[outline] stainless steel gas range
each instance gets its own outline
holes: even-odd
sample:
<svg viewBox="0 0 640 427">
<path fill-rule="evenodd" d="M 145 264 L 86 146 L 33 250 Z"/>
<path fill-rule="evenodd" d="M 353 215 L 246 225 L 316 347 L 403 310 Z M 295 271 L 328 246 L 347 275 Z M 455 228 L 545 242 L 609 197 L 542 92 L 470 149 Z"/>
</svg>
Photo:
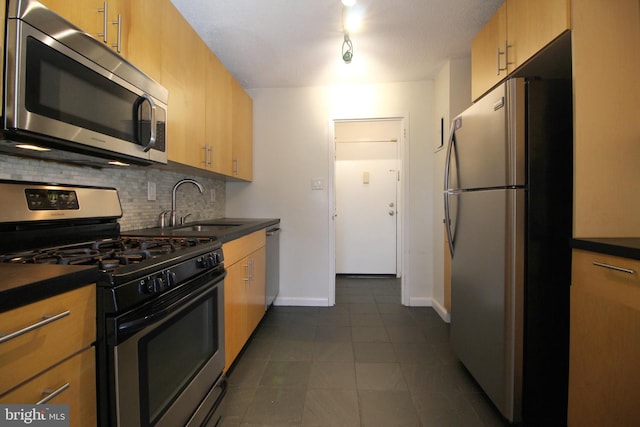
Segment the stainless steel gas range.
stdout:
<svg viewBox="0 0 640 427">
<path fill-rule="evenodd" d="M 0 262 L 18 264 L 92 265 L 101 270 L 97 284 L 97 353 L 98 416 L 101 426 L 211 426 L 217 424 L 222 400 L 227 389 L 224 374 L 224 284 L 225 272 L 220 242 L 203 238 L 181 237 L 134 237 L 121 234 L 117 220 L 122 214 L 117 191 L 112 188 L 80 186 L 0 180 Z"/>
</svg>

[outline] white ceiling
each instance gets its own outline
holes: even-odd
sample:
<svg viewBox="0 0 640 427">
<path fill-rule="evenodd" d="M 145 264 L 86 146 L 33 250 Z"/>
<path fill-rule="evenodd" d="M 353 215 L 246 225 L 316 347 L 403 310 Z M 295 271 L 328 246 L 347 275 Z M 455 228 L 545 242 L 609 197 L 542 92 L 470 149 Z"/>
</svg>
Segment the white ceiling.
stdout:
<svg viewBox="0 0 640 427">
<path fill-rule="evenodd" d="M 380 83 L 432 79 L 448 58 L 458 58 L 470 55 L 470 41 L 504 0 L 357 0 L 356 6 L 362 8 L 364 15 L 362 29 L 350 34 L 354 47 L 353 63 L 347 65 L 342 62 L 342 5 L 340 0 L 171 0 L 196 31 L 240 83 L 246 88 L 296 87 L 322 85 L 358 83 Z"/>
</svg>

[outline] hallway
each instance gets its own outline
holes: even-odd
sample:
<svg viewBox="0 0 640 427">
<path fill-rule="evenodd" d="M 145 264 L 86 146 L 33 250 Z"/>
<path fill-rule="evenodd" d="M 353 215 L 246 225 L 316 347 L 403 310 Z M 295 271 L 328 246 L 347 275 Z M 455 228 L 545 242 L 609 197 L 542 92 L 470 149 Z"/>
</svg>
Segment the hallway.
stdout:
<svg viewBox="0 0 640 427">
<path fill-rule="evenodd" d="M 503 426 L 497 412 L 453 354 L 449 346 L 448 327 L 430 307 L 405 307 L 400 304 L 400 280 L 392 278 L 352 278 L 339 276 L 336 281 L 336 305 L 332 307 L 271 307 L 229 375 L 229 386 L 221 426 L 397 426 L 462 427 Z"/>
</svg>

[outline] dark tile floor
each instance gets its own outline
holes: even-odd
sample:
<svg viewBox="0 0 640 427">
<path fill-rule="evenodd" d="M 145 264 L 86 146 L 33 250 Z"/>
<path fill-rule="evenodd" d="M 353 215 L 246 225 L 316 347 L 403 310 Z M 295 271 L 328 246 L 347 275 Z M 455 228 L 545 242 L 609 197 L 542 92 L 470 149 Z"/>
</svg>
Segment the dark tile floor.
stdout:
<svg viewBox="0 0 640 427">
<path fill-rule="evenodd" d="M 222 426 L 458 426 L 463 427 L 504 425 L 499 415 L 451 351 L 448 336 L 448 327 L 433 309 L 425 307 L 405 307 L 400 304 L 400 280 L 385 278 L 347 278 L 338 276 L 336 287 L 336 305 L 332 307 L 271 307 L 230 373 Z"/>
</svg>

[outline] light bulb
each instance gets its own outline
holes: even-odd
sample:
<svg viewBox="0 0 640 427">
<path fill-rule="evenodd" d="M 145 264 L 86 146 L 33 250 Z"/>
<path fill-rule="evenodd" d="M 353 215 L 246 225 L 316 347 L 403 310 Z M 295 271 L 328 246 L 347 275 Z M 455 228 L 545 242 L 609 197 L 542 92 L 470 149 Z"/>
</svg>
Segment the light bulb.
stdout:
<svg viewBox="0 0 640 427">
<path fill-rule="evenodd" d="M 356 1 L 357 0 L 342 0 L 342 4 L 346 7 L 350 7 L 354 5 Z"/>
</svg>

